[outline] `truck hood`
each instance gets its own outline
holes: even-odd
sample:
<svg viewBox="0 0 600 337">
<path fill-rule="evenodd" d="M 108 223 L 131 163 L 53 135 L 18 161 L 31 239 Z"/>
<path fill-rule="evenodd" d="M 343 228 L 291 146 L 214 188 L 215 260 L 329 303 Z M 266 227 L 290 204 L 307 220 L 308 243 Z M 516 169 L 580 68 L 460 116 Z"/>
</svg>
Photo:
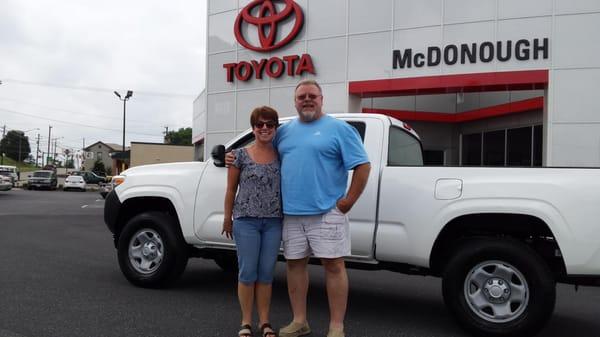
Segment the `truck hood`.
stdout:
<svg viewBox="0 0 600 337">
<path fill-rule="evenodd" d="M 196 188 L 207 164 L 206 162 L 181 162 L 179 163 L 174 163 L 156 164 L 139 166 L 128 169 L 120 175 L 126 177 L 123 183 L 116 187 L 117 193 L 120 194 L 130 188 L 137 188 L 144 187 L 150 190 L 154 187 L 164 187 L 171 188 L 179 192 Z"/>
<path fill-rule="evenodd" d="M 203 170 L 207 162 L 201 162 L 197 161 L 195 162 L 188 162 L 166 163 L 146 165 L 143 165 L 130 168 L 120 174 L 128 177 L 132 176 L 152 174 L 156 173 L 164 175 L 165 174 L 170 175 L 190 171 Z"/>
</svg>

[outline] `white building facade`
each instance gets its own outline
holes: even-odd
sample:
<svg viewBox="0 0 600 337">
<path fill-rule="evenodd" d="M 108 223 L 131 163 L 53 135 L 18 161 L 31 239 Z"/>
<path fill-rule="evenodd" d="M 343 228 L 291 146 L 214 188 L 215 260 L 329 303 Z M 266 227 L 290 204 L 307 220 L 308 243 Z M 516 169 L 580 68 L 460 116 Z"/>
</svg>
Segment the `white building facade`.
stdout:
<svg viewBox="0 0 600 337">
<path fill-rule="evenodd" d="M 600 166 L 600 56 L 600 1 L 594 0 L 284 0 L 209 0 L 206 90 L 194 101 L 193 138 L 196 159 L 206 158 L 213 146 L 224 143 L 249 127 L 249 114 L 255 106 L 271 105 L 283 116 L 294 116 L 293 97 L 294 87 L 302 78 L 316 79 L 323 87 L 325 112 L 382 113 L 399 118 L 412 126 L 421 136 L 427 165 L 518 166 Z"/>
</svg>

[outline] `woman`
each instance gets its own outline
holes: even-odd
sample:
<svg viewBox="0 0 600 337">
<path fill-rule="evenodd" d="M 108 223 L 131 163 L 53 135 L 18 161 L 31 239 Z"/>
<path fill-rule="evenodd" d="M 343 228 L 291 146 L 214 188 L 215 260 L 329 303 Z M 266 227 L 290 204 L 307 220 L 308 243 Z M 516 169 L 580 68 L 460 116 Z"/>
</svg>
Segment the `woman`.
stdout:
<svg viewBox="0 0 600 337">
<path fill-rule="evenodd" d="M 280 189 L 280 165 L 277 153 L 272 144 L 278 124 L 278 114 L 274 109 L 264 106 L 253 110 L 250 117 L 251 124 L 255 138 L 255 143 L 248 147 L 235 150 L 235 160 L 228 170 L 227 189 L 225 199 L 225 210 L 222 234 L 234 239 L 236 243 L 239 269 L 238 282 L 238 296 L 242 313 L 241 327 L 239 337 L 252 337 L 251 323 L 252 317 L 253 299 L 256 298 L 260 329 L 263 337 L 277 337 L 269 322 L 269 313 L 272 289 L 271 285 L 277 256 L 280 246 L 282 226 L 282 215 Z"/>
</svg>

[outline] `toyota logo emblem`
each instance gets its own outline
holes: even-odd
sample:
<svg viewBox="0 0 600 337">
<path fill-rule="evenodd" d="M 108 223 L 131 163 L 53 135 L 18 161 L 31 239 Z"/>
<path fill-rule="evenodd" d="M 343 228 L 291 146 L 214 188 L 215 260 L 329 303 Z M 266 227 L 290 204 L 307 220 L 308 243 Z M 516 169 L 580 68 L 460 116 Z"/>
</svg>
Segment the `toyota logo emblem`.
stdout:
<svg viewBox="0 0 600 337">
<path fill-rule="evenodd" d="M 234 27 L 234 33 L 237 41 L 244 47 L 251 50 L 261 52 L 268 52 L 279 48 L 287 44 L 294 39 L 301 29 L 303 25 L 303 14 L 302 10 L 298 4 L 291 0 L 255 0 L 242 9 L 236 19 Z M 243 22 L 257 27 L 260 46 L 251 45 L 241 31 Z M 283 39 L 276 41 L 278 25 L 292 16 L 295 21 L 291 32 Z M 286 5 L 282 10 L 278 12 L 274 2 L 282 2 Z M 252 15 L 251 12 L 258 7 L 257 16 Z"/>
</svg>

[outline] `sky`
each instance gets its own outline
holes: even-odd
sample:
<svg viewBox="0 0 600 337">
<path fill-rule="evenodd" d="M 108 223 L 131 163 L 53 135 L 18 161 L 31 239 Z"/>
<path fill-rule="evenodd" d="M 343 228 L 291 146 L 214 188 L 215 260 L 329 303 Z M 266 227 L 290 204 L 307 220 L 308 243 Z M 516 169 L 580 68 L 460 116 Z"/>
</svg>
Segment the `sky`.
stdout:
<svg viewBox="0 0 600 337">
<path fill-rule="evenodd" d="M 132 141 L 147 142 L 162 142 L 166 126 L 169 131 L 192 126 L 193 101 L 205 87 L 206 31 L 206 0 L 105 0 L 101 1 L 81 0 L 0 0 L 0 120 L 0 137 L 4 124 L 7 130 L 27 131 L 34 157 L 38 132 L 41 150 L 47 151 L 49 126 L 52 126 L 50 138 L 56 139 L 58 153 L 65 149 L 79 150 L 98 141 L 122 144 L 123 104 L 112 91 L 117 91 L 124 97 L 127 90 L 132 90 L 133 94 L 126 106 L 126 146 Z"/>
</svg>

